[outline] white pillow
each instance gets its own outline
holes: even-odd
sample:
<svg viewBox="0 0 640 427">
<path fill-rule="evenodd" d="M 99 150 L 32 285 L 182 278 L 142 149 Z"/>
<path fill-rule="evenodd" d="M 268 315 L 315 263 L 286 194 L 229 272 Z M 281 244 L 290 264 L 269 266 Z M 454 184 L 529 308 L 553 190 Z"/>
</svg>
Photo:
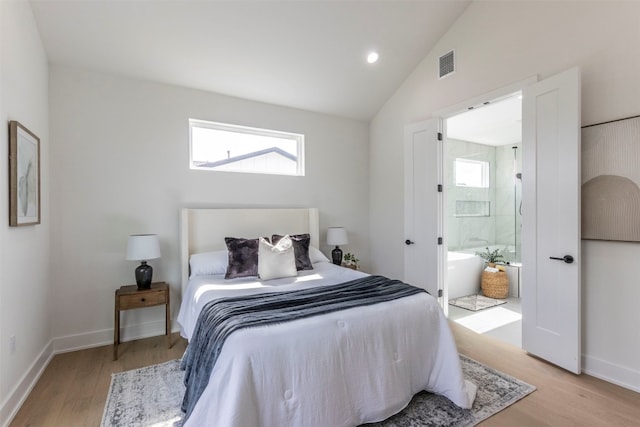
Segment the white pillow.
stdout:
<svg viewBox="0 0 640 427">
<path fill-rule="evenodd" d="M 227 269 L 228 261 L 228 250 L 224 250 L 202 253 L 198 253 L 190 255 L 190 278 L 205 275 L 210 275 L 225 274 Z"/>
<path fill-rule="evenodd" d="M 280 278 L 297 276 L 294 251 L 292 241 L 288 234 L 286 235 L 275 245 L 270 244 L 265 238 L 259 238 L 258 257 L 258 274 L 261 280 L 268 280 Z"/>
<path fill-rule="evenodd" d="M 328 258 L 318 249 L 310 245 L 309 250 L 309 257 L 312 263 L 313 264 L 321 262 L 330 262 Z"/>
</svg>

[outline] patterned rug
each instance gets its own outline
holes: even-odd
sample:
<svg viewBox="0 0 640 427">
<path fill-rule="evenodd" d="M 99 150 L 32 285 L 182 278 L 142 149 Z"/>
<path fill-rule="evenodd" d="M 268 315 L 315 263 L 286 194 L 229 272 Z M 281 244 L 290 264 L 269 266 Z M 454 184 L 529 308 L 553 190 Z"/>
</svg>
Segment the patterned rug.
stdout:
<svg viewBox="0 0 640 427">
<path fill-rule="evenodd" d="M 449 300 L 449 304 L 458 307 L 472 311 L 477 311 L 496 306 L 504 304 L 508 301 L 504 300 L 490 298 L 479 294 L 475 294 Z"/>
<path fill-rule="evenodd" d="M 179 360 L 169 362 L 129 371 L 113 374 L 101 427 L 178 427 L 182 425 L 182 413 L 180 409 L 184 387 L 182 383 L 183 372 L 179 370 Z M 404 410 L 382 422 L 365 425 L 369 427 L 423 427 L 427 426 L 456 427 L 473 426 L 521 399 L 535 390 L 535 387 L 461 355 L 462 367 L 466 378 L 479 386 L 472 410 L 460 409 L 444 397 L 425 392 L 418 393 Z"/>
</svg>

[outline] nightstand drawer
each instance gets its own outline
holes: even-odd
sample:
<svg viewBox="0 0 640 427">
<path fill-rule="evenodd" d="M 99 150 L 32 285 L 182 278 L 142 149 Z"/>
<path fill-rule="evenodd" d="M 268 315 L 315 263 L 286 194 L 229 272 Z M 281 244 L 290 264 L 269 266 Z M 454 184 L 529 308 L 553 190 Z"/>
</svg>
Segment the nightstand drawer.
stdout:
<svg viewBox="0 0 640 427">
<path fill-rule="evenodd" d="M 135 294 L 125 295 L 121 295 L 119 300 L 120 304 L 120 310 L 124 310 L 158 305 L 166 303 L 165 292 L 163 291 L 156 292 L 146 292 L 140 295 Z"/>
<path fill-rule="evenodd" d="M 170 305 L 170 290 L 168 284 L 164 282 L 156 282 L 146 289 L 139 289 L 136 285 L 122 286 L 115 291 L 114 328 L 114 337 L 113 360 L 117 360 L 118 356 L 118 346 L 120 343 L 120 312 L 124 310 L 134 309 L 161 305 L 165 305 L 165 332 L 169 349 L 171 346 L 171 328 Z"/>
</svg>

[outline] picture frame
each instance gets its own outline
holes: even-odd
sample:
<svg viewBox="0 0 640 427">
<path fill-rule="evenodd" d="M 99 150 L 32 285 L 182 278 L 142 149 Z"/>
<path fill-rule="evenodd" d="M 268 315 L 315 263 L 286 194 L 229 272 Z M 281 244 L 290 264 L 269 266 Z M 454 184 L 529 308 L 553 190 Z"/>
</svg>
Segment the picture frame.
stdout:
<svg viewBox="0 0 640 427">
<path fill-rule="evenodd" d="M 10 211 L 9 220 L 9 225 L 13 227 L 41 224 L 41 209 L 40 190 L 41 186 L 40 151 L 40 139 L 32 132 L 17 121 L 9 121 L 9 178 L 10 196 L 9 207 Z"/>
<path fill-rule="evenodd" d="M 582 127 L 581 159 L 582 165 L 581 205 L 582 217 L 581 223 L 583 240 L 600 240 L 609 241 L 640 242 L 640 115 L 591 125 Z"/>
</svg>

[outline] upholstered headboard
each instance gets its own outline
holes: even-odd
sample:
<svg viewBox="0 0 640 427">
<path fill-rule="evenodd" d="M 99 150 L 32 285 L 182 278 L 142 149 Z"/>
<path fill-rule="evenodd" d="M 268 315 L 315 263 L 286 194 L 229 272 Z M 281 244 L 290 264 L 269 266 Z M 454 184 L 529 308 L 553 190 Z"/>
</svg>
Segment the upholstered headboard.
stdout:
<svg viewBox="0 0 640 427">
<path fill-rule="evenodd" d="M 298 234 L 309 233 L 311 238 L 311 245 L 319 249 L 319 229 L 318 212 L 316 208 L 266 209 L 190 209 L 184 208 L 181 213 L 181 270 L 182 282 L 181 286 L 183 295 L 188 282 L 189 270 L 189 258 L 190 254 L 226 249 L 224 237 L 238 237 L 253 238 L 261 236 L 270 236 L 274 234 Z"/>
</svg>

